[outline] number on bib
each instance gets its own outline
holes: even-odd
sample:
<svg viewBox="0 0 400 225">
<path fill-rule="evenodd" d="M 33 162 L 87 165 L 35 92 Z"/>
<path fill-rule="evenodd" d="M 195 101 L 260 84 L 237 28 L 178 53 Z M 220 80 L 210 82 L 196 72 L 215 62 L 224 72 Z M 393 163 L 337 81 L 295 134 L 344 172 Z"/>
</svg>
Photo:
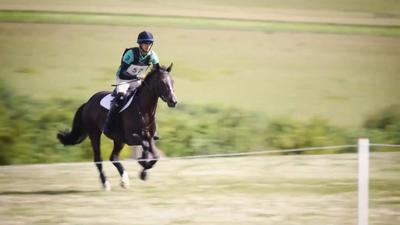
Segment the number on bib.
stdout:
<svg viewBox="0 0 400 225">
<path fill-rule="evenodd" d="M 127 70 L 127 72 L 131 75 L 135 75 L 137 76 L 142 74 L 146 71 L 147 67 L 148 66 L 146 66 L 130 65 Z"/>
</svg>

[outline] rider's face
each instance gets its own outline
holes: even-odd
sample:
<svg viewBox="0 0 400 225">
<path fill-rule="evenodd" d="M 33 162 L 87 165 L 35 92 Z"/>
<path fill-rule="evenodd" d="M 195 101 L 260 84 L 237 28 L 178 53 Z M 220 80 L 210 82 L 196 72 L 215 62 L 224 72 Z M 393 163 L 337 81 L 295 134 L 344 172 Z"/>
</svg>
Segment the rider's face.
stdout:
<svg viewBox="0 0 400 225">
<path fill-rule="evenodd" d="M 152 43 L 143 43 L 141 44 L 140 45 L 141 49 L 146 52 L 148 52 L 150 50 Z"/>
</svg>

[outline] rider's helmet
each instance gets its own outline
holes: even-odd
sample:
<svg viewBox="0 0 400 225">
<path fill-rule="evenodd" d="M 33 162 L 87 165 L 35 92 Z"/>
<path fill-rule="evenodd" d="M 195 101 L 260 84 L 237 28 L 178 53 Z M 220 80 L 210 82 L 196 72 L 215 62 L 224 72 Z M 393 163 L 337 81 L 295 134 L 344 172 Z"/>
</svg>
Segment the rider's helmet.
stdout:
<svg viewBox="0 0 400 225">
<path fill-rule="evenodd" d="M 147 43 L 152 44 L 154 42 L 154 38 L 152 34 L 151 33 L 146 31 L 142 31 L 138 36 L 137 41 L 138 44 Z"/>
</svg>

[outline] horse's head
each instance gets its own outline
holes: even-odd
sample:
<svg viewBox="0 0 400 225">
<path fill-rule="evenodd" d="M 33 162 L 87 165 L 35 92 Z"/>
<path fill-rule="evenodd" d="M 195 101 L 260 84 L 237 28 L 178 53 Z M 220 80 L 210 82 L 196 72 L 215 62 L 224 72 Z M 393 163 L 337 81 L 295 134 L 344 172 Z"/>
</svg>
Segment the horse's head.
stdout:
<svg viewBox="0 0 400 225">
<path fill-rule="evenodd" d="M 166 102 L 169 107 L 175 107 L 177 103 L 177 99 L 174 92 L 174 82 L 172 77 L 170 73 L 172 69 L 173 64 L 171 62 L 171 65 L 167 68 L 163 66 L 155 65 L 153 69 L 150 73 L 146 78 L 150 79 L 149 83 L 150 82 L 153 90 L 156 94 L 159 97 L 165 102 Z"/>
</svg>

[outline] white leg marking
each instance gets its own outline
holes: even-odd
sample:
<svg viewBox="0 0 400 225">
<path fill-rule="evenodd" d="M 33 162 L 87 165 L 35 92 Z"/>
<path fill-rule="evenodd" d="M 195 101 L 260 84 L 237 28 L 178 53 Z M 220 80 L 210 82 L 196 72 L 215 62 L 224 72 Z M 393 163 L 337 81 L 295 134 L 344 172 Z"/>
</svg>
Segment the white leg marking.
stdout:
<svg viewBox="0 0 400 225">
<path fill-rule="evenodd" d="M 128 188 L 130 184 L 130 182 L 128 174 L 126 171 L 124 171 L 122 176 L 121 179 L 121 187 L 124 188 Z"/>
<path fill-rule="evenodd" d="M 106 191 L 111 191 L 111 185 L 109 181 L 107 179 L 103 185 L 103 190 Z"/>
</svg>

